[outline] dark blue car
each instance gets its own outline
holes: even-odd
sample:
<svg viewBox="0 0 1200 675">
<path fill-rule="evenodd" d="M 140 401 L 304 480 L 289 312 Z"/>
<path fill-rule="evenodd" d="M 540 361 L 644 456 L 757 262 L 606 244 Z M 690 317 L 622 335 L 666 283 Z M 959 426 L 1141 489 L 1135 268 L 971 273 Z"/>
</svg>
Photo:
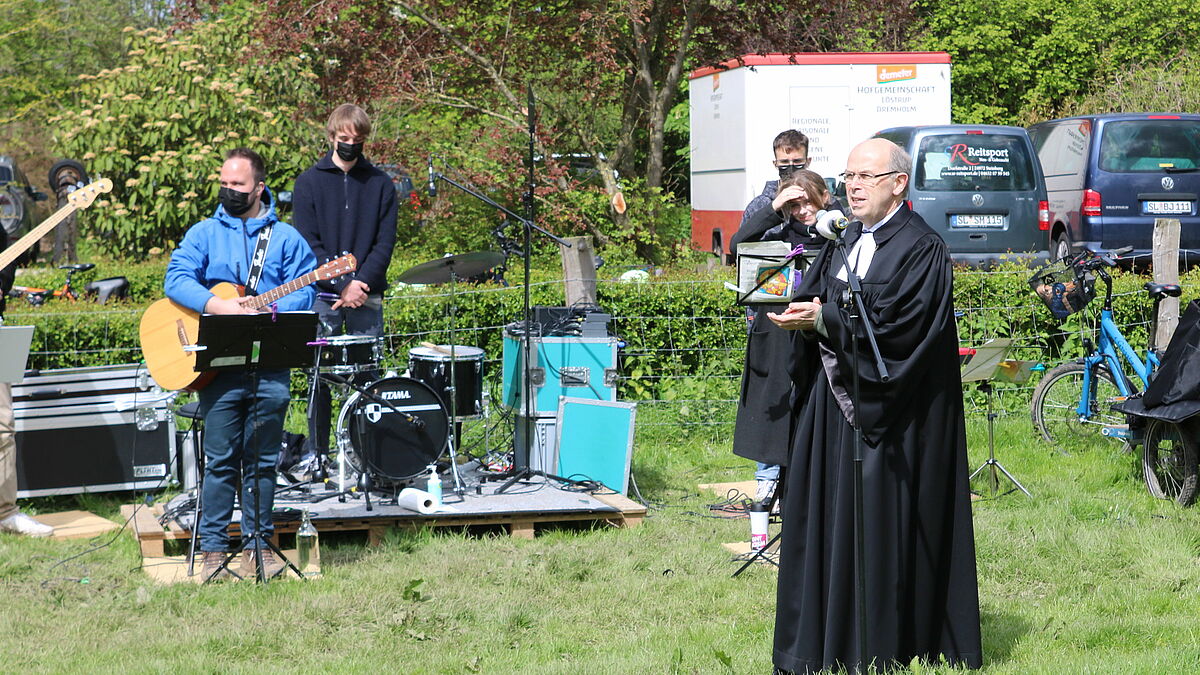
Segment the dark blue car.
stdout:
<svg viewBox="0 0 1200 675">
<path fill-rule="evenodd" d="M 1029 134 L 1038 153 L 1045 177 L 1050 214 L 1049 245 L 1052 259 L 1060 259 L 1085 247 L 1103 251 L 1132 245 L 1136 257 L 1150 254 L 1155 218 L 1175 218 L 1181 221 L 1180 256 L 1184 262 L 1200 263 L 1200 218 L 1196 207 L 1200 196 L 1200 115 L 1161 113 L 1096 114 L 1055 120 L 1029 126 Z"/>
</svg>

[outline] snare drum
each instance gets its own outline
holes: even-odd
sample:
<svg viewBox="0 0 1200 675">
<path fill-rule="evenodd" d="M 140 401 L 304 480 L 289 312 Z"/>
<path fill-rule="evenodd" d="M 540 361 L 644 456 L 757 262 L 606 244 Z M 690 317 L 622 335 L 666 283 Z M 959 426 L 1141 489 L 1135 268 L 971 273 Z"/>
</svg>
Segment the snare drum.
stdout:
<svg viewBox="0 0 1200 675">
<path fill-rule="evenodd" d="M 409 365 L 409 376 L 427 384 L 438 393 L 446 407 L 450 408 L 449 387 L 453 386 L 456 393 L 454 413 L 457 421 L 482 415 L 483 409 L 483 373 L 484 351 L 476 347 L 455 345 L 454 350 L 454 360 L 453 377 L 450 376 L 451 355 L 449 346 L 441 346 L 437 349 L 426 347 L 417 347 L 410 350 Z"/>
<path fill-rule="evenodd" d="M 418 478 L 427 471 L 427 467 L 440 459 L 448 447 L 449 420 L 438 394 L 422 382 L 402 377 L 387 377 L 376 381 L 364 389 L 391 407 L 356 392 L 347 399 L 338 416 L 337 429 L 339 438 L 348 438 L 349 446 L 346 450 L 346 459 L 357 472 L 369 474 L 377 485 L 395 485 Z"/>
<path fill-rule="evenodd" d="M 320 369 L 336 373 L 355 373 L 368 370 L 377 370 L 383 354 L 383 338 L 369 335 L 335 335 L 322 338 L 327 344 L 318 347 L 319 360 L 318 365 Z"/>
</svg>

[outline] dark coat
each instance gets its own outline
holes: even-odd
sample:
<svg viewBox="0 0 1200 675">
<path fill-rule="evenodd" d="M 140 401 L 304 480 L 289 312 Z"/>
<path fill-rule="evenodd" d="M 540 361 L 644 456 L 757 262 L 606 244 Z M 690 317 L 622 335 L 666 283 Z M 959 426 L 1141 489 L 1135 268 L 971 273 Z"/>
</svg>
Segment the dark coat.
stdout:
<svg viewBox="0 0 1200 675">
<path fill-rule="evenodd" d="M 798 405 L 796 392 L 807 391 L 814 365 L 813 352 L 797 344 L 796 333 L 778 327 L 765 315 L 769 312 L 779 313 L 786 309 L 786 304 L 769 303 L 750 305 L 750 324 L 741 387 L 736 416 L 733 451 L 736 455 L 771 465 L 787 466 Z M 749 214 L 732 241 L 733 245 L 748 241 L 786 240 L 793 246 L 805 238 L 796 230 L 785 226 L 782 217 L 771 208 L 769 199 L 766 206 Z"/>
<path fill-rule="evenodd" d="M 822 250 L 796 296 L 821 298 L 827 335 L 809 343 L 829 354 L 837 369 L 820 368 L 797 426 L 787 484 L 777 600 L 774 663 L 781 669 L 805 672 L 857 664 L 854 546 L 854 431 L 840 407 L 835 390 L 850 391 L 853 372 L 862 375 L 861 401 L 856 410 L 866 439 L 863 465 L 868 655 L 878 667 L 905 664 L 918 655 L 937 663 L 939 653 L 956 665 L 981 666 L 979 610 L 962 398 L 953 307 L 951 262 L 944 241 L 905 205 L 875 235 L 878 247 L 863 284 L 864 299 L 891 379 L 882 383 L 861 325 L 852 324 L 840 300 L 847 285 L 835 277 L 843 262 L 834 245 Z M 861 223 L 847 231 L 847 252 L 861 233 Z M 860 355 L 851 354 L 851 330 L 859 332 Z"/>
<path fill-rule="evenodd" d="M 349 172 L 343 172 L 333 161 L 331 151 L 296 179 L 293 200 L 293 224 L 307 240 L 320 265 L 347 252 L 355 255 L 358 265 L 357 272 L 326 281 L 318 281 L 317 286 L 323 291 L 337 293 L 351 280 L 358 280 L 368 284 L 371 295 L 382 295 L 387 285 L 386 273 L 395 243 L 397 210 L 395 187 L 389 177 L 370 163 L 365 157 L 361 157 Z"/>
</svg>

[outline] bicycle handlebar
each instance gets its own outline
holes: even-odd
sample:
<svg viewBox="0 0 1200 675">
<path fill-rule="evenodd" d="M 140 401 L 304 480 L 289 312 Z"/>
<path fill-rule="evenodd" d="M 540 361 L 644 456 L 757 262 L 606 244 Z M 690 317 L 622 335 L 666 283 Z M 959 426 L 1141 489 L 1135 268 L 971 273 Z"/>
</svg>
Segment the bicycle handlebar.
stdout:
<svg viewBox="0 0 1200 675">
<path fill-rule="evenodd" d="M 1097 271 L 1104 267 L 1116 267 L 1120 257 L 1134 251 L 1133 246 L 1126 246 L 1104 253 L 1094 251 L 1085 247 L 1083 251 L 1069 264 L 1073 267 L 1080 270 Z"/>
</svg>

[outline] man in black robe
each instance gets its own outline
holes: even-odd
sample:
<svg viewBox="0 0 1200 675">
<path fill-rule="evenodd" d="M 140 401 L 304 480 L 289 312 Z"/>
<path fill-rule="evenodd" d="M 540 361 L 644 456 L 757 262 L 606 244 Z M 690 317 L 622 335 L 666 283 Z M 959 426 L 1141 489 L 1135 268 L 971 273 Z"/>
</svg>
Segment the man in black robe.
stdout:
<svg viewBox="0 0 1200 675">
<path fill-rule="evenodd" d="M 854 222 L 844 235 L 850 265 L 863 280 L 863 299 L 891 379 L 882 383 L 862 325 L 852 322 L 842 300 L 847 284 L 841 255 L 835 246 L 825 246 L 795 296 L 812 300 L 792 303 L 772 320 L 815 341 L 823 362 L 797 425 L 784 517 L 773 661 L 778 671 L 804 673 L 835 667 L 858 667 L 855 567 L 854 505 L 852 376 L 861 375 L 858 415 L 864 439 L 864 505 L 868 666 L 890 668 L 918 657 L 935 663 L 942 654 L 951 664 L 981 666 L 981 641 L 963 409 L 952 298 L 952 269 L 944 241 L 904 203 L 911 162 L 906 152 L 887 140 L 873 139 L 856 146 L 848 158 L 845 179 Z M 851 353 L 851 331 L 858 332 L 859 354 Z"/>
</svg>

